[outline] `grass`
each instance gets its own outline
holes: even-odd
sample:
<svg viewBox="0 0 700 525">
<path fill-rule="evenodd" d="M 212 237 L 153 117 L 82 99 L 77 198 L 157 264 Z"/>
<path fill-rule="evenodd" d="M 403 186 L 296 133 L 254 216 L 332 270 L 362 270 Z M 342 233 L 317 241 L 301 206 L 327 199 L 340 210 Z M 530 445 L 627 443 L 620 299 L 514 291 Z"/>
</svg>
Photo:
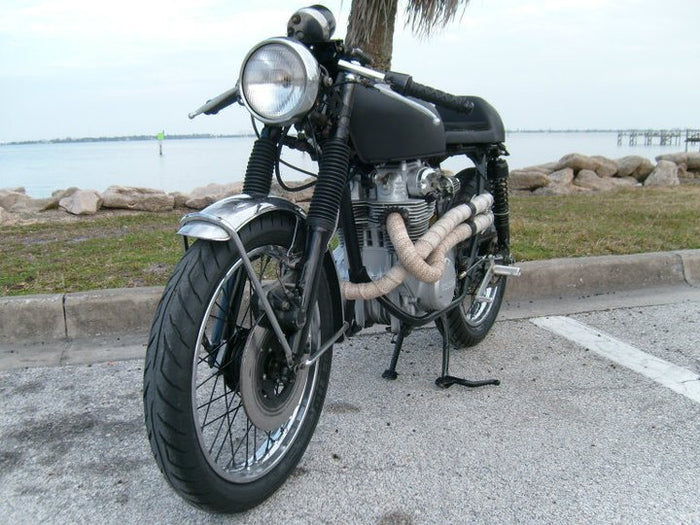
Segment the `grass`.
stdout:
<svg viewBox="0 0 700 525">
<path fill-rule="evenodd" d="M 89 289 L 163 285 L 182 254 L 182 239 L 175 234 L 180 212 L 160 214 L 138 214 L 76 219 L 69 222 L 57 221 L 25 225 L 0 227 L 0 296 L 30 294 L 75 292 Z M 673 188 L 643 188 L 607 193 L 565 196 L 511 197 L 511 224 L 513 253 L 518 261 L 565 257 L 635 253 L 681 249 L 700 248 L 700 185 L 686 185 Z"/>
</svg>

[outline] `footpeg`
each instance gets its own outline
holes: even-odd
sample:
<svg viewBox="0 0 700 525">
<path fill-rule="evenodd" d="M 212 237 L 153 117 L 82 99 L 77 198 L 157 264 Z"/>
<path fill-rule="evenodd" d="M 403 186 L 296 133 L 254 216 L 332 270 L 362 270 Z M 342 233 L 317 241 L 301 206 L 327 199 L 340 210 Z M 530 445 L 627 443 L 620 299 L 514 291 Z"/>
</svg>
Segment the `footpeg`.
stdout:
<svg viewBox="0 0 700 525">
<path fill-rule="evenodd" d="M 496 275 L 510 276 L 517 277 L 521 275 L 521 268 L 513 266 L 509 266 L 499 265 L 495 264 L 492 269 L 493 274 Z"/>
</svg>

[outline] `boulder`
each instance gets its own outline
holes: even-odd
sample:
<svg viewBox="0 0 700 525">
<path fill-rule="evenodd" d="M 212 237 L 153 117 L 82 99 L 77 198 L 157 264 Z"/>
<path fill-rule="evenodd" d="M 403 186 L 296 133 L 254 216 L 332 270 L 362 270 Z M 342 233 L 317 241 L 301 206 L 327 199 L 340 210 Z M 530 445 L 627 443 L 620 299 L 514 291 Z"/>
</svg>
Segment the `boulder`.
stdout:
<svg viewBox="0 0 700 525">
<path fill-rule="evenodd" d="M 687 157 L 686 166 L 689 171 L 700 171 L 700 151 L 698 152 L 688 152 Z"/>
<path fill-rule="evenodd" d="M 606 157 L 602 156 L 590 156 L 591 160 L 593 160 L 596 166 L 594 171 L 601 177 L 611 177 L 617 174 L 618 168 L 616 162 Z"/>
<path fill-rule="evenodd" d="M 70 188 L 56 190 L 52 192 L 52 196 L 53 198 L 62 199 L 71 195 L 80 189 L 76 187 L 68 187 Z"/>
<path fill-rule="evenodd" d="M 589 170 L 581 170 L 576 176 L 574 183 L 577 186 L 595 191 L 607 191 L 612 190 L 615 186 L 611 178 L 599 176 L 595 171 Z"/>
<path fill-rule="evenodd" d="M 679 153 L 664 154 L 656 157 L 657 162 L 661 160 L 670 161 L 678 165 L 684 164 L 689 171 L 693 171 L 700 170 L 700 152 L 677 152 Z"/>
<path fill-rule="evenodd" d="M 12 213 L 6 210 L 2 207 L 0 207 L 0 225 L 10 225 L 16 223 L 16 216 Z"/>
<path fill-rule="evenodd" d="M 678 164 L 678 175 L 679 179 L 688 180 L 692 180 L 700 178 L 700 171 L 692 171 L 688 170 L 686 164 Z"/>
<path fill-rule="evenodd" d="M 618 170 L 618 166 L 616 162 L 603 156 L 587 156 L 576 152 L 563 156 L 557 164 L 556 169 L 571 168 L 576 173 L 582 170 L 588 170 L 596 172 L 600 177 L 610 177 L 615 175 Z"/>
<path fill-rule="evenodd" d="M 571 184 L 569 185 L 551 184 L 541 188 L 539 188 L 532 193 L 534 195 L 548 195 L 552 196 L 561 195 L 568 195 L 576 193 L 589 192 L 590 190 Z"/>
<path fill-rule="evenodd" d="M 583 169 L 593 170 L 594 172 L 597 165 L 596 161 L 590 157 L 579 153 L 571 153 L 562 157 L 556 165 L 555 171 L 565 168 L 570 168 L 577 172 Z"/>
<path fill-rule="evenodd" d="M 623 157 L 615 161 L 618 168 L 617 177 L 626 177 L 630 176 L 635 177 L 638 181 L 642 181 L 654 170 L 654 165 L 647 158 L 639 156 L 634 155 Z"/>
<path fill-rule="evenodd" d="M 572 183 L 574 179 L 574 170 L 571 168 L 563 168 L 565 169 L 558 170 L 548 176 L 550 182 L 547 186 L 536 189 L 533 193 L 537 195 L 567 195 L 580 192 L 587 191 L 586 189 L 573 185 Z"/>
<path fill-rule="evenodd" d="M 174 205 L 174 198 L 162 191 L 148 188 L 128 187 L 114 185 L 107 188 L 102 195 L 103 203 L 103 207 L 108 208 L 124 209 L 154 212 L 158 212 L 172 210 Z"/>
<path fill-rule="evenodd" d="M 277 196 L 284 198 L 296 203 L 301 202 L 309 202 L 313 195 L 315 186 L 299 191 L 288 191 L 283 189 L 276 180 L 272 182 L 271 194 Z M 289 181 L 284 183 L 288 187 L 295 187 L 302 186 L 316 180 L 313 178 L 308 178 L 303 181 Z"/>
<path fill-rule="evenodd" d="M 574 170 L 571 168 L 565 168 L 556 171 L 550 174 L 548 178 L 551 184 L 559 185 L 564 186 L 570 186 L 574 179 Z"/>
<path fill-rule="evenodd" d="M 59 207 L 74 215 L 91 215 L 95 214 L 102 204 L 102 200 L 99 193 L 93 190 L 77 190 L 67 197 L 62 198 L 59 202 Z"/>
<path fill-rule="evenodd" d="M 32 199 L 23 192 L 25 191 L 14 191 L 18 189 L 24 190 L 24 188 L 16 188 L 12 189 L 0 190 L 0 208 L 3 208 L 8 211 L 24 211 L 27 206 Z"/>
<path fill-rule="evenodd" d="M 519 170 L 515 170 L 510 173 L 508 185 L 511 190 L 525 190 L 532 191 L 538 188 L 545 186 L 549 183 L 548 173 L 538 170 L 530 170 L 530 168 L 526 168 Z"/>
<path fill-rule="evenodd" d="M 26 194 L 26 190 L 25 187 L 16 187 L 12 188 L 0 188 L 0 191 L 5 191 L 17 193 Z"/>
<path fill-rule="evenodd" d="M 185 208 L 186 202 L 190 197 L 189 195 L 178 191 L 174 192 L 170 192 L 168 195 L 172 196 L 174 200 L 174 208 Z"/>
<path fill-rule="evenodd" d="M 221 199 L 240 193 L 242 189 L 242 182 L 236 182 L 227 184 L 219 184 L 213 183 L 203 187 L 198 187 L 191 191 L 189 198 L 185 203 L 186 208 L 201 209 Z"/>
<path fill-rule="evenodd" d="M 615 177 L 607 180 L 616 187 L 635 187 L 641 185 L 636 178 L 629 176 L 631 177 Z"/>
<path fill-rule="evenodd" d="M 678 166 L 673 162 L 666 160 L 660 160 L 656 167 L 648 177 L 644 180 L 644 186 L 673 186 L 681 184 L 678 177 Z"/>
</svg>

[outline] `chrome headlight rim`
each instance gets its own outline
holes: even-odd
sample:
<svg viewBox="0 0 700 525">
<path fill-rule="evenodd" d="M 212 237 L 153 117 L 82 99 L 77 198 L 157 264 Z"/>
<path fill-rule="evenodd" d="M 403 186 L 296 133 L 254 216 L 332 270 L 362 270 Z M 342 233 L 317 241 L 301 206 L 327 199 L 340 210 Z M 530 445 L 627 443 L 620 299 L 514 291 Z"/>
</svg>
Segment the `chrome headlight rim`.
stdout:
<svg viewBox="0 0 700 525">
<path fill-rule="evenodd" d="M 247 54 L 241 67 L 239 78 L 240 92 L 243 103 L 249 112 L 258 120 L 266 124 L 277 125 L 291 124 L 298 121 L 312 109 L 318 95 L 321 72 L 317 61 L 309 49 L 304 45 L 293 39 L 281 37 L 267 39 L 254 46 Z M 293 51 L 300 60 L 303 67 L 305 78 L 305 85 L 303 95 L 293 109 L 276 118 L 271 118 L 260 113 L 250 102 L 246 92 L 245 76 L 246 68 L 252 56 L 262 48 L 272 44 L 285 46 Z"/>
</svg>

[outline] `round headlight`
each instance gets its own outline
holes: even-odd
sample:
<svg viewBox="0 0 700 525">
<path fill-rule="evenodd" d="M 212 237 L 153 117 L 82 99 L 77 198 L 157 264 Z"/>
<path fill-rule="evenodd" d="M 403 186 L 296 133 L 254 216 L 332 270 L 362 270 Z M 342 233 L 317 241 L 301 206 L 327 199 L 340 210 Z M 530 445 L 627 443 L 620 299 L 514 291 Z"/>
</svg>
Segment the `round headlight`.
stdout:
<svg viewBox="0 0 700 525">
<path fill-rule="evenodd" d="M 243 102 L 251 113 L 262 122 L 269 124 L 284 124 L 296 121 L 312 108 L 318 94 L 320 73 L 317 61 L 305 46 L 295 41 L 284 38 L 273 38 L 258 44 L 246 57 L 241 70 L 240 80 Z"/>
</svg>

